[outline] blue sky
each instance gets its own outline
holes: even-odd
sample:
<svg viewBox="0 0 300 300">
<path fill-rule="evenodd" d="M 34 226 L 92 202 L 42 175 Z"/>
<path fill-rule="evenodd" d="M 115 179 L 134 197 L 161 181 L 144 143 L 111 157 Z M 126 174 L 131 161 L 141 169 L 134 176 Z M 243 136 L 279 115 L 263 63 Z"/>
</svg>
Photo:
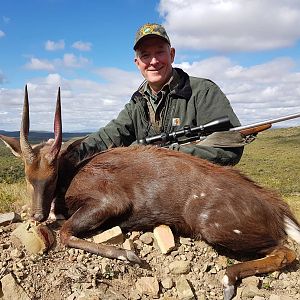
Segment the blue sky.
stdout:
<svg viewBox="0 0 300 300">
<path fill-rule="evenodd" d="M 174 66 L 182 68 L 191 75 L 208 78 L 216 82 L 228 97 L 242 123 L 247 124 L 298 112 L 300 113 L 300 1 L 288 0 L 162 0 L 113 0 L 109 1 L 83 0 L 0 0 L 0 130 L 19 130 L 25 83 L 28 85 L 31 109 L 31 130 L 52 130 L 55 101 L 58 85 L 62 90 L 63 131 L 94 131 L 116 116 L 142 81 L 142 78 L 133 62 L 134 54 L 132 47 L 135 33 L 139 26 L 147 22 L 155 22 L 162 23 L 168 31 L 172 44 L 176 49 L 176 56 Z M 283 126 L 299 126 L 300 119 L 280 124 Z"/>
</svg>

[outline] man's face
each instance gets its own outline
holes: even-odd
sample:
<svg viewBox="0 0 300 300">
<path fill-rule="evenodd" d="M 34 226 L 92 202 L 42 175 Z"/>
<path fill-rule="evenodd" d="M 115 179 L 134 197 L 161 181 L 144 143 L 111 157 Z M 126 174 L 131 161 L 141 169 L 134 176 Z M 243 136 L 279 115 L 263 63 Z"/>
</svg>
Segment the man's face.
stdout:
<svg viewBox="0 0 300 300">
<path fill-rule="evenodd" d="M 161 39 L 157 37 L 146 37 L 141 42 L 139 46 L 136 51 L 136 55 L 135 62 L 140 71 L 143 76 L 148 82 L 150 86 L 154 92 L 158 92 L 163 86 L 170 78 L 172 73 L 172 64 L 174 60 L 175 54 L 175 49 L 170 47 L 168 43 Z"/>
</svg>

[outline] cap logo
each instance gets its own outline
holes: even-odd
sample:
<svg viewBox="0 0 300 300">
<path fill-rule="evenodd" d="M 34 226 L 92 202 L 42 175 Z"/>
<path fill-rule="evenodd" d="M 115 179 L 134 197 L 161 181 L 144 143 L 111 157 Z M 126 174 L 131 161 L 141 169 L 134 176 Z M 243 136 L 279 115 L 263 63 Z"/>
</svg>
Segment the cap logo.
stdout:
<svg viewBox="0 0 300 300">
<path fill-rule="evenodd" d="M 152 29 L 148 27 L 144 29 L 144 34 L 147 34 L 151 32 L 152 31 L 154 30 L 150 30 Z"/>
</svg>

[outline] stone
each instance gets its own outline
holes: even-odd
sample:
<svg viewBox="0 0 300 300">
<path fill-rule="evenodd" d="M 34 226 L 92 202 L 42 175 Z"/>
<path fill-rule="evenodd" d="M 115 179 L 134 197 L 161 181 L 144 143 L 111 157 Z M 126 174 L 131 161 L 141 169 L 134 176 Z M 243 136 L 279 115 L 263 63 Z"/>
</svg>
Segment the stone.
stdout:
<svg viewBox="0 0 300 300">
<path fill-rule="evenodd" d="M 173 274 L 185 274 L 189 273 L 191 269 L 191 265 L 189 261 L 173 261 L 175 262 L 171 262 L 169 266 L 170 272 Z"/>
<path fill-rule="evenodd" d="M 143 243 L 149 245 L 153 243 L 153 233 L 147 232 L 143 234 L 138 238 L 143 242 Z"/>
<path fill-rule="evenodd" d="M 0 226 L 4 226 L 8 225 L 12 223 L 19 222 L 21 221 L 21 216 L 18 214 L 14 212 L 11 212 L 7 213 L 1 213 L 0 216 Z"/>
<path fill-rule="evenodd" d="M 158 280 L 154 277 L 142 277 L 138 279 L 136 284 L 136 288 L 142 296 L 143 295 L 147 295 L 153 297 L 157 297 L 159 292 L 159 284 Z"/>
<path fill-rule="evenodd" d="M 126 239 L 123 244 L 123 247 L 124 249 L 133 251 L 135 250 L 134 243 L 132 239 Z"/>
<path fill-rule="evenodd" d="M 122 244 L 124 241 L 124 237 L 121 228 L 118 226 L 116 226 L 103 232 L 94 236 L 93 239 L 95 243 L 101 243 L 118 244 Z"/>
<path fill-rule="evenodd" d="M 165 225 L 162 225 L 155 227 L 153 232 L 156 240 L 157 244 L 159 248 L 163 254 L 167 254 L 168 253 L 175 248 L 175 243 L 173 234 L 169 226 Z"/>
<path fill-rule="evenodd" d="M 190 246 L 192 243 L 192 242 L 191 238 L 181 237 L 180 236 L 179 240 L 182 245 L 186 245 Z"/>
<path fill-rule="evenodd" d="M 173 279 L 169 276 L 166 277 L 161 280 L 161 284 L 163 288 L 167 289 L 171 289 L 172 288 L 174 284 Z"/>
<path fill-rule="evenodd" d="M 190 285 L 187 280 L 183 277 L 180 277 L 176 282 L 176 287 L 178 294 L 178 296 L 179 300 L 190 300 L 195 299 L 195 297 L 192 290 Z"/>
<path fill-rule="evenodd" d="M 29 296 L 26 293 L 21 286 L 17 283 L 15 279 L 11 273 L 10 273 L 6 275 L 1 279 L 1 282 L 3 297 L 4 300 L 12 299 L 25 300 L 30 300 Z"/>
<path fill-rule="evenodd" d="M 46 225 L 40 224 L 35 226 L 35 222 L 27 222 L 19 225 L 11 234 L 11 239 L 13 244 L 17 247 L 24 246 L 26 250 L 31 254 L 41 254 L 45 252 L 50 249 L 54 242 L 55 238 L 53 233 Z"/>
<path fill-rule="evenodd" d="M 288 296 L 280 295 L 276 295 L 272 294 L 269 299 L 270 300 L 292 300 L 294 299 Z"/>
</svg>

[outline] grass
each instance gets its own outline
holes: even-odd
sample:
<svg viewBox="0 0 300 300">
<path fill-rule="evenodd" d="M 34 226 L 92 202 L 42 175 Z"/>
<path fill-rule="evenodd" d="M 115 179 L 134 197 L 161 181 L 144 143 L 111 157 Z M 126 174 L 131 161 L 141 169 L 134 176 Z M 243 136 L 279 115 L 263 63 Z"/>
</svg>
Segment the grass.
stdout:
<svg viewBox="0 0 300 300">
<path fill-rule="evenodd" d="M 292 128 L 278 129 L 270 130 L 260 133 L 255 141 L 245 147 L 245 151 L 241 161 L 236 167 L 255 181 L 261 185 L 276 190 L 289 204 L 299 220 L 300 220 L 300 161 L 299 153 L 300 145 L 300 127 L 294 127 Z"/>
<path fill-rule="evenodd" d="M 243 156 L 239 164 L 234 168 L 237 168 L 261 185 L 276 190 L 284 199 L 289 204 L 300 221 L 300 159 L 299 155 L 300 143 L 300 127 L 277 129 L 268 130 L 259 134 L 254 142 L 246 146 Z M 0 141 L 0 212 L 11 211 L 29 201 L 27 194 L 26 196 L 24 177 L 22 164 L 20 160 L 11 155 L 10 151 Z"/>
</svg>

